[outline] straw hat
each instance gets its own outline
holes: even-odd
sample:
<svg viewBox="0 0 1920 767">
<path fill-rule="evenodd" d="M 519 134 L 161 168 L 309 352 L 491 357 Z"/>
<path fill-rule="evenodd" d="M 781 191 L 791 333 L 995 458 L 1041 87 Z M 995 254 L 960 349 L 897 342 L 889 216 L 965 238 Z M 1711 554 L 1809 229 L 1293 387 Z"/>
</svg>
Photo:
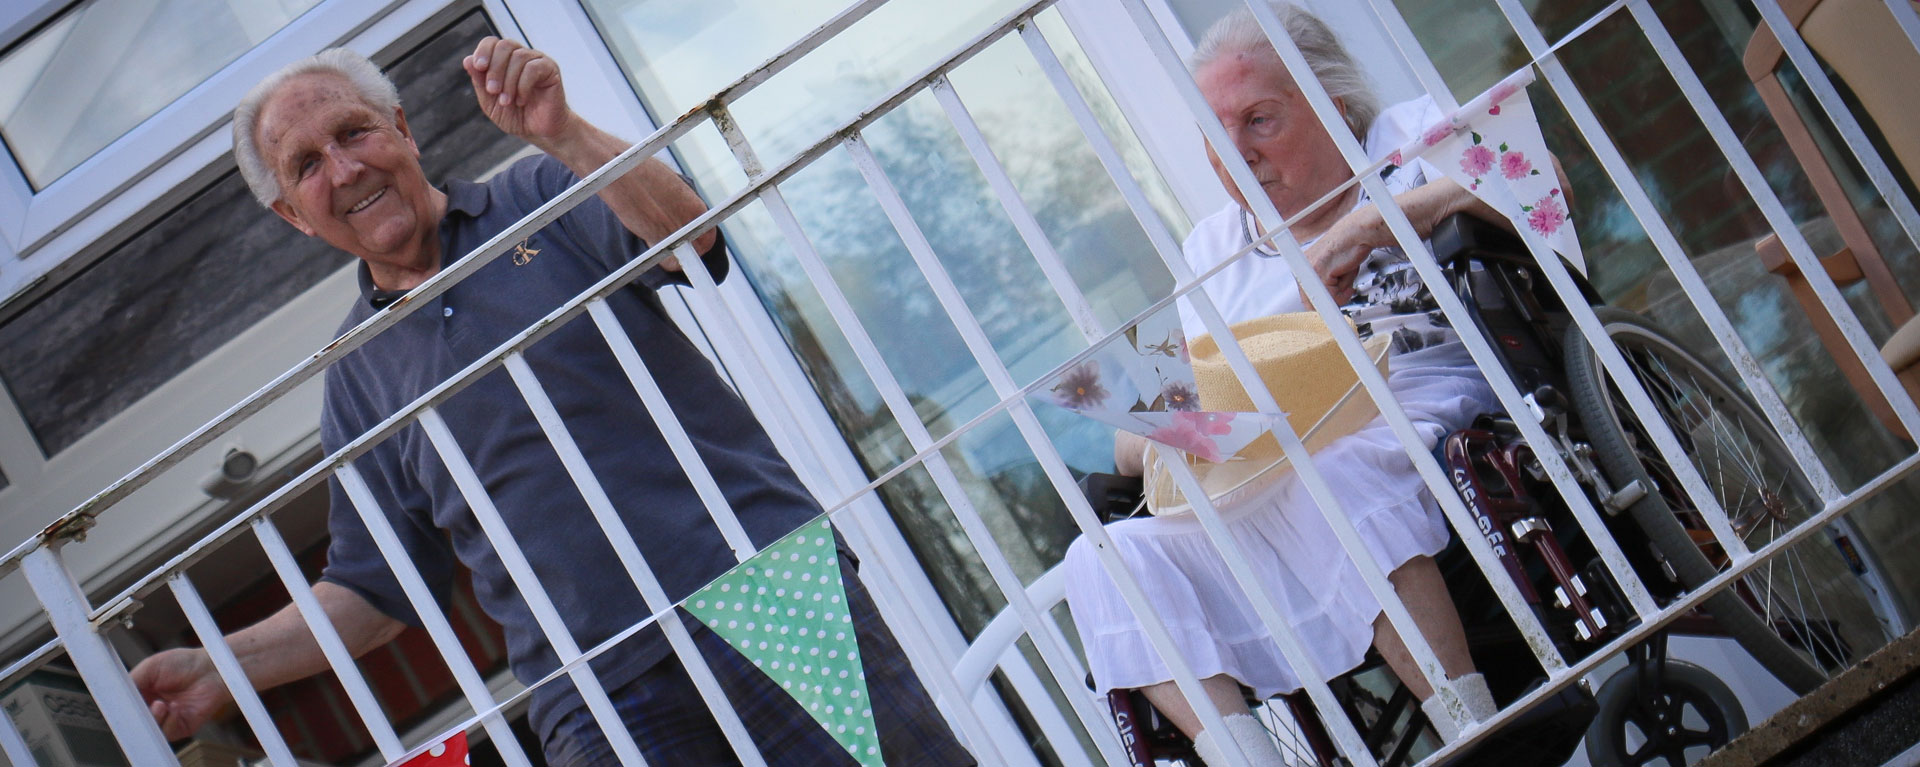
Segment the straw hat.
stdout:
<svg viewBox="0 0 1920 767">
<path fill-rule="evenodd" d="M 1360 390 L 1358 379 L 1319 316 L 1311 311 L 1267 316 L 1231 325 L 1231 332 L 1310 453 L 1315 452 L 1337 438 L 1353 433 L 1379 413 L 1373 399 Z M 1223 463 L 1212 463 L 1187 454 L 1186 460 L 1215 506 L 1230 505 L 1259 491 L 1285 475 L 1287 459 L 1272 433 L 1264 434 Z M 1189 345 L 1201 411 L 1252 412 L 1258 411 L 1211 336 L 1201 336 Z M 1148 452 L 1146 498 L 1149 510 L 1158 516 L 1191 512 L 1168 468 L 1158 461 L 1157 451 Z M 1363 342 L 1368 353 L 1384 376 L 1391 338 L 1380 335 Z"/>
</svg>

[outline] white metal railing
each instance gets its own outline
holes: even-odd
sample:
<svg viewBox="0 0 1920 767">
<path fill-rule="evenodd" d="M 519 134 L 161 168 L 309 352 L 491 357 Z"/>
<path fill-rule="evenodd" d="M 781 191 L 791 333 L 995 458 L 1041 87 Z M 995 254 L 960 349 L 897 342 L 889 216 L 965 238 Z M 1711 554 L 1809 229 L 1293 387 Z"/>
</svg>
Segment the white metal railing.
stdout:
<svg viewBox="0 0 1920 767">
<path fill-rule="evenodd" d="M 269 516 L 296 497 L 336 477 L 393 569 L 475 716 L 457 728 L 483 727 L 510 765 L 530 764 L 502 714 L 523 692 L 498 700 L 470 662 L 428 587 L 403 550 L 352 460 L 417 421 L 444 462 L 562 664 L 543 683 L 567 677 L 579 690 L 623 761 L 644 764 L 587 663 L 616 642 L 658 622 L 739 757 L 749 766 L 765 763 L 694 646 L 686 627 L 521 353 L 561 324 L 590 316 L 739 560 L 756 553 L 720 490 L 604 299 L 673 252 L 698 291 L 716 288 L 690 244 L 694 234 L 759 201 L 774 221 L 842 336 L 906 435 L 914 454 L 842 498 L 822 498 L 831 515 L 915 466 L 927 473 L 1008 602 L 1008 611 L 959 658 L 915 639 L 927 629 L 913 610 L 890 609 L 888 618 L 956 730 L 983 764 L 1027 762 L 1000 736 L 1012 724 L 979 702 L 996 667 L 1007 670 L 1020 700 L 1070 763 L 1125 762 L 1121 744 L 1105 709 L 1082 689 L 1086 670 L 1047 610 L 1059 599 L 1058 578 L 1023 584 L 941 450 L 994 417 L 1008 416 L 1206 727 L 1222 726 L 1221 718 L 1031 409 L 1028 398 L 1050 378 L 1016 381 L 861 133 L 911 97 L 930 91 L 1088 347 L 1059 368 L 1084 360 L 1127 328 L 1104 327 L 946 77 L 985 48 L 1016 34 L 1038 65 L 1179 287 L 1141 317 L 1186 296 L 1199 312 L 1255 403 L 1266 412 L 1280 411 L 1205 292 L 1194 290 L 1223 266 L 1196 275 L 1033 19 L 1055 0 L 1031 0 L 805 148 L 770 168 L 731 117 L 728 106 L 885 4 L 862 0 L 0 558 L 0 575 L 20 570 L 59 637 L 0 669 L 0 685 L 64 651 L 80 670 L 125 751 L 141 764 L 173 764 L 171 754 L 102 630 L 164 586 L 178 602 L 276 767 L 292 765 L 291 755 L 184 571 L 225 542 L 251 532 L 265 551 L 385 761 L 396 762 L 424 746 L 395 733 Z M 60 549 L 154 477 L 287 393 L 704 122 L 721 134 L 747 178 L 746 186 L 641 255 L 198 541 L 184 546 L 162 567 L 96 605 L 67 571 Z M 1485 538 L 1461 536 L 1549 679 L 1489 721 L 1472 722 L 1430 647 L 1342 510 L 1297 434 L 1282 423 L 1275 435 L 1374 597 L 1466 734 L 1435 755 L 1445 760 L 1920 467 L 1911 454 L 1854 491 L 1843 493 L 1555 54 L 1560 47 L 1622 12 L 1636 24 L 1912 434 L 1920 414 L 1645 0 L 1618 0 L 1556 43 L 1547 42 L 1518 0 L 1497 0 L 1532 60 L 1825 505 L 1812 519 L 1751 552 L 1582 295 L 1573 276 L 1523 222 L 1517 229 L 1731 561 L 1712 581 L 1668 605 L 1657 603 L 1612 537 L 1572 467 L 1551 447 L 1534 451 L 1640 622 L 1599 649 L 1570 664 L 1520 594 Z M 650 610 L 624 632 L 592 648 L 577 646 L 436 408 L 477 378 L 504 366 Z M 980 415 L 937 439 L 916 413 L 902 386 L 782 196 L 778 185 L 834 149 L 846 151 L 999 400 Z M 1346 355 L 1455 529 L 1474 530 L 1473 517 L 1306 260 L 1142 0 L 1119 0 Z M 1274 601 L 1184 463 L 1165 447 L 1158 450 L 1266 629 L 1305 682 L 1307 691 L 1348 760 L 1376 764 Z M 1911 239 L 1920 234 L 1920 217 L 1773 0 L 1758 0 L 1760 10 Z M 1449 281 L 1313 77 L 1295 80 L 1364 189 L 1428 285 Z M 1555 445 L 1529 398 L 1503 371 L 1494 346 L 1450 290 L 1432 291 L 1529 445 Z M 1409 66 L 1442 107 L 1456 104 L 1396 7 L 1384 0 L 1369 5 Z M 779 352 L 753 333 L 721 325 L 716 341 L 765 366 Z M 1292 73 L 1310 70 L 1264 3 L 1254 2 L 1255 15 Z M 10 720 L 0 717 L 0 748 L 16 766 L 33 763 Z M 1026 637 L 1038 652 L 1044 677 L 1016 668 L 1015 639 Z M 1903 30 L 1920 42 L 1920 21 L 1905 0 L 1888 0 Z M 763 401 L 790 401 L 799 395 L 777 383 Z M 1065 691 L 1066 711 L 1056 710 L 1047 687 Z M 1246 756 L 1226 742 L 1229 763 L 1244 766 Z M 762 387 L 755 374 L 739 375 L 743 386 Z M 1066 754 L 1084 738 L 1092 752 Z"/>
</svg>

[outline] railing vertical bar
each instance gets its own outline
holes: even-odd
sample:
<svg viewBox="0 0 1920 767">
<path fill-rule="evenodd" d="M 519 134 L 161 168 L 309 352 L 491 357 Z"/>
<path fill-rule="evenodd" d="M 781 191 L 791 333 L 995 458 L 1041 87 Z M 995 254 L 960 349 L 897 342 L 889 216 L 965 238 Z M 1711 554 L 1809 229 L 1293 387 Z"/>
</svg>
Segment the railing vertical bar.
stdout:
<svg viewBox="0 0 1920 767">
<path fill-rule="evenodd" d="M 470 510 L 561 664 L 571 663 L 582 655 L 576 641 L 486 490 L 437 408 L 422 409 L 417 421 L 443 462 Z M 568 675 L 614 751 L 624 763 L 642 765 L 647 763 L 590 664 L 583 663 L 573 668 Z M 439 605 L 430 603 L 428 607 L 437 613 Z"/>
<path fill-rule="evenodd" d="M 1920 247 L 1920 216 L 1886 161 L 1873 145 L 1857 118 L 1846 104 L 1796 27 L 1788 19 L 1777 0 L 1752 0 L 1800 75 L 1876 188 L 1886 201 L 1910 241 Z"/>
<path fill-rule="evenodd" d="M 1178 257 L 1182 250 L 1164 221 L 1148 200 L 1144 191 L 1125 163 L 1113 141 L 1104 131 L 1086 99 L 1071 80 L 1057 55 L 1037 25 L 1030 24 L 1020 27 L 1019 34 L 1055 91 L 1060 97 L 1101 164 L 1118 189 L 1123 200 L 1157 252 Z"/>
<path fill-rule="evenodd" d="M 924 450 L 934 441 L 834 278 L 775 184 L 761 190 L 760 201 L 784 236 L 802 268 L 898 424 L 916 451 Z M 1055 682 L 1065 691 L 1083 684 L 1084 671 L 1066 646 L 1046 640 L 1041 628 L 1043 619 L 1028 597 L 1026 591 L 942 454 L 936 451 L 926 456 L 922 463 L 993 579 L 1032 636 Z M 1082 696 L 1068 695 L 1075 712 L 1106 760 L 1117 763 L 1124 760 L 1124 753 L 1110 719 Z M 757 167 L 758 160 L 749 142 L 732 121 L 714 121 L 743 168 Z"/>
<path fill-rule="evenodd" d="M 807 406 L 792 388 L 789 376 L 779 374 L 771 362 L 773 353 L 768 347 L 764 332 L 747 320 L 742 309 L 719 291 L 711 293 L 695 288 L 686 296 L 689 301 L 703 307 L 702 312 L 710 316 L 723 313 L 732 323 L 706 323 L 702 328 L 718 336 L 721 344 L 745 343 L 732 348 L 745 350 L 752 369 L 747 371 L 730 370 L 731 377 L 741 389 L 741 395 L 752 405 L 792 413 L 800 413 Z M 802 450 L 826 456 L 835 448 L 824 443 L 816 429 L 807 428 L 796 418 L 792 422 L 801 442 L 795 442 L 786 429 L 766 429 L 784 456 L 798 454 Z M 832 477 L 814 478 L 805 473 L 796 472 L 811 494 L 819 500 L 835 493 Z M 825 488 L 815 486 L 824 480 L 830 487 Z M 762 418 L 763 424 L 774 419 Z"/>
<path fill-rule="evenodd" d="M 169 579 L 169 586 L 193 630 L 199 637 L 205 650 L 259 744 L 275 767 L 297 767 L 297 762 L 220 628 L 184 570 Z"/>
<path fill-rule="evenodd" d="M 372 538 L 390 565 L 401 587 L 469 705 L 478 713 L 495 708 L 497 702 L 444 615 L 418 607 L 423 603 L 434 604 L 434 598 L 414 565 L 410 562 L 383 514 L 376 522 L 366 522 Z M 254 533 L 301 615 L 358 709 L 357 695 L 372 703 L 372 693 L 324 612 L 291 551 L 271 521 L 263 515 L 251 523 Z M 527 767 L 531 764 L 503 716 L 495 714 L 486 717 L 484 723 L 489 738 L 497 742 L 503 760 L 511 767 Z M 347 464 L 345 473 L 335 472 L 350 499 L 365 520 L 365 509 L 379 513 L 377 504 L 361 507 L 362 501 L 373 503 L 361 476 Z M 396 749 L 405 750 L 383 716 L 376 725 L 386 731 L 375 739 L 388 738 Z M 390 762 L 400 755 L 383 753 Z M 370 731 L 377 732 L 375 723 L 368 725 Z"/>
<path fill-rule="evenodd" d="M 814 251 L 777 189 L 763 190 L 762 201 L 786 235 L 793 250 L 850 345 L 915 450 L 923 450 L 934 441 L 836 283 L 819 255 Z M 1026 595 L 1023 585 L 1005 558 L 942 453 L 934 452 L 921 462 L 997 584 L 1032 636 L 1041 637 L 1041 616 Z M 1083 726 L 1093 734 L 1096 742 L 1110 761 L 1119 761 L 1123 755 L 1110 721 L 1083 698 L 1069 695 Z M 1057 684 L 1067 691 L 1084 682 L 1069 649 L 1036 638 L 1036 644 Z"/>
<path fill-rule="evenodd" d="M 1039 767 L 1033 754 L 1023 751 L 1009 755 L 996 744 L 1015 741 L 1023 735 L 1003 700 L 995 694 L 980 704 L 988 710 L 983 714 L 957 682 L 950 654 L 937 638 L 943 630 L 964 644 L 945 609 L 926 610 L 922 607 L 940 608 L 941 602 L 936 595 L 923 606 L 902 584 L 908 576 L 894 549 L 884 542 L 876 525 L 893 523 L 881 512 L 873 515 L 851 503 L 845 509 L 835 512 L 835 526 L 844 533 L 862 561 L 862 582 L 868 585 L 890 626 L 900 623 L 910 630 L 894 632 L 918 675 L 939 694 L 935 702 L 948 701 L 942 713 L 971 741 L 984 737 L 986 745 L 970 748 L 978 759 L 999 758 L 1001 763 L 1021 767 Z M 865 578 L 866 567 L 877 567 L 879 577 Z"/>
<path fill-rule="evenodd" d="M 1002 702 L 996 696 L 989 705 L 996 721 L 990 726 L 960 685 L 954 674 L 953 664 L 937 642 L 931 641 L 936 632 L 929 622 L 936 619 L 914 608 L 896 580 L 893 564 L 877 544 L 862 554 L 862 574 L 868 565 L 879 567 L 881 578 L 861 578 L 876 598 L 876 605 L 893 604 L 893 608 L 881 612 L 899 617 L 907 631 L 895 633 L 917 674 L 930 685 L 945 717 L 956 724 L 975 758 L 987 764 L 998 758 L 1000 764 L 1039 765 L 1030 753 L 1020 752 L 1011 758 L 997 746 L 1002 741 L 993 734 L 999 731 L 1010 739 L 1020 737 L 1020 731 Z M 877 536 L 870 521 L 855 508 L 847 508 L 835 522 L 836 527 L 847 533 L 850 519 L 851 533 L 872 542 Z"/>
<path fill-rule="evenodd" d="M 1627 6 L 1661 60 L 1782 243 L 1902 423 L 1910 432 L 1920 425 L 1920 411 L 1879 354 L 1878 349 L 1845 300 L 1752 157 L 1728 123 L 1662 23 L 1646 4 L 1637 0 Z M 1520 36 L 1531 48 L 1538 33 L 1529 20 Z M 1802 73 L 1810 82 L 1817 70 L 1810 74 L 1803 68 Z"/>
<path fill-rule="evenodd" d="M 123 662 L 89 619 L 90 603 L 64 562 L 63 548 L 57 543 L 37 548 L 23 557 L 19 565 L 34 594 L 46 612 L 53 627 L 125 755 L 135 764 L 173 766 L 179 764 Z"/>
<path fill-rule="evenodd" d="M 1394 44 L 1405 62 L 1414 72 L 1423 89 L 1431 96 L 1442 111 L 1451 111 L 1460 105 L 1446 81 L 1393 0 L 1367 0 L 1380 28 Z"/>
<path fill-rule="evenodd" d="M 1206 728 L 1224 727 L 1218 709 L 1200 687 L 1197 677 L 1174 644 L 1163 620 L 1118 555 L 1111 538 L 1072 479 L 1071 474 L 1026 402 L 1018 401 L 1009 409 L 1012 417 L 1082 531 L 1088 538 L 1107 573 L 1121 589 L 1122 596 L 1148 633 L 1149 641 L 1174 676 L 1177 685 Z M 1003 398 L 1018 397 L 1018 387 L 981 327 L 894 186 L 859 133 L 847 138 L 843 144 L 971 353 L 998 394 Z"/>
<path fill-rule="evenodd" d="M 949 702 L 945 714 L 957 723 L 972 756 L 982 764 L 1011 764 L 998 739 L 993 736 L 956 681 L 950 664 L 940 663 L 936 657 L 929 657 L 928 648 L 922 645 L 918 651 L 908 651 L 910 663 L 914 664 L 917 676 L 931 681 L 932 694 Z M 923 617 L 917 611 L 901 610 L 895 614 L 904 613 L 909 633 L 926 631 Z M 891 592 L 893 585 L 885 578 L 869 579 L 855 574 L 875 597 L 882 588 Z M 1022 754 L 1028 762 L 1033 762 L 1031 754 Z"/>
<path fill-rule="evenodd" d="M 602 300 L 589 303 L 589 311 L 595 313 L 594 322 L 611 347 L 650 416 L 734 554 L 737 561 L 745 561 L 758 550 L 739 522 L 735 512 L 701 457 L 680 420 L 618 321 Z M 709 274 L 690 246 L 682 246 L 676 253 L 686 274 L 706 290 L 716 290 Z M 738 342 L 728 334 L 724 341 Z"/>
<path fill-rule="evenodd" d="M 384 714 L 353 657 L 312 591 L 312 587 L 293 554 L 268 517 L 260 516 L 251 523 L 264 553 L 286 589 L 292 602 L 384 758 L 391 762 L 404 755 L 406 749 Z"/>
<path fill-rule="evenodd" d="M 1043 274 L 1064 303 L 1076 326 L 1090 338 L 1101 335 L 1100 324 L 1071 273 L 1067 270 L 1036 217 L 1020 196 L 1016 187 L 947 77 L 942 74 L 931 83 L 930 88 L 969 153 L 1020 236 L 1038 262 Z"/>
<path fill-rule="evenodd" d="M 0 755 L 4 755 L 11 767 L 40 767 L 34 757 L 29 746 L 15 724 L 11 716 L 0 715 Z"/>
<path fill-rule="evenodd" d="M 506 359 L 505 366 L 603 533 L 651 612 L 666 613 L 659 625 L 702 699 L 712 713 L 724 737 L 745 767 L 765 767 L 765 760 L 686 627 L 679 611 L 671 610 L 674 601 L 666 593 L 551 400 L 523 355 L 513 354 Z M 590 302 L 587 309 L 611 345 L 632 350 L 631 341 L 603 301 Z"/>
<path fill-rule="evenodd" d="M 1302 287 L 1308 291 L 1343 352 L 1397 434 L 1435 498 L 1459 530 L 1475 528 L 1461 523 L 1470 518 L 1377 369 L 1290 237 L 1282 233 L 1277 240 Z M 1343 547 L 1428 676 L 1439 678 L 1434 686 L 1444 704 L 1463 724 L 1470 720 L 1429 648 L 1419 648 L 1423 641 L 1371 553 L 1367 551 L 1322 476 L 1289 427 L 1277 424 L 1273 431 Z M 1174 56 L 1163 35 L 1143 35 L 1210 140 L 1227 150 L 1221 153 L 1235 182 L 1252 192 L 1246 196 L 1270 230 L 1284 230 L 1284 222 L 1232 145 L 1183 64 Z M 1261 411 L 1280 411 L 1237 343 L 1228 343 L 1232 333 L 1210 302 L 1194 302 L 1233 369 L 1250 392 Z M 1539 661 L 1551 672 L 1566 664 L 1529 607 L 1511 589 L 1495 589 Z M 1485 541 L 1468 534 L 1462 537 L 1486 572 L 1499 574 L 1501 568 Z M 1152 18 L 1138 0 L 1122 3 L 1140 26 Z M 1345 131 L 1344 122 L 1335 122 L 1333 130 Z"/>
<path fill-rule="evenodd" d="M 1884 0 L 1910 43 L 1920 51 L 1920 12 L 1917 12 L 1911 0 Z"/>
<path fill-rule="evenodd" d="M 1054 705 L 1029 705 L 1028 713 L 1036 723 L 1042 735 L 1055 745 L 1054 754 L 1067 767 L 1093 767 L 1094 762 L 1081 748 L 1061 746 L 1077 746 L 1080 742 L 1078 735 L 1065 715 Z M 1008 683 L 1023 701 L 1052 701 L 1052 694 L 1016 642 L 1012 643 L 996 665 L 1004 674 Z M 996 692 L 990 685 L 983 684 L 978 691 L 982 694 L 992 694 Z M 1066 690 L 1065 695 L 1086 695 L 1082 690 Z M 1057 632 L 1057 624 L 1050 620 L 1045 628 Z M 1064 641 L 1063 636 L 1054 641 Z"/>
</svg>

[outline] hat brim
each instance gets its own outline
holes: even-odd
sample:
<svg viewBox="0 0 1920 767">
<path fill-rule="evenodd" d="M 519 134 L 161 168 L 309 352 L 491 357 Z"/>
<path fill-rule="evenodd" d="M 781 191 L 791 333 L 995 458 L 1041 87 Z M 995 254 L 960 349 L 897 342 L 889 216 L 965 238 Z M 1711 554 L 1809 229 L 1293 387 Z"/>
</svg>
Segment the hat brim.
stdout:
<svg viewBox="0 0 1920 767">
<path fill-rule="evenodd" d="M 1285 476 L 1292 465 L 1272 434 L 1264 434 L 1225 462 L 1213 463 L 1185 453 L 1185 460 L 1215 507 L 1230 507 L 1260 493 Z M 1379 413 L 1377 405 L 1356 380 L 1341 398 L 1300 436 L 1309 453 L 1315 453 L 1338 438 L 1351 434 L 1367 424 Z M 1159 517 L 1189 513 L 1193 510 L 1166 467 L 1153 450 L 1146 466 L 1145 500 L 1149 512 Z M 1391 338 L 1383 335 L 1368 340 L 1365 345 L 1383 376 L 1387 374 Z"/>
</svg>

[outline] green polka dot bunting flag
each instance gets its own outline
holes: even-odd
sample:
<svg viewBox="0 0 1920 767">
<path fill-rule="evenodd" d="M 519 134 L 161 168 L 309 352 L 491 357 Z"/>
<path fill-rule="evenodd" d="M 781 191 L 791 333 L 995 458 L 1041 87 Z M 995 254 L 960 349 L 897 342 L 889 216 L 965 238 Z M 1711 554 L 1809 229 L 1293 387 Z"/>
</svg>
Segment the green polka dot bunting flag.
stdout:
<svg viewBox="0 0 1920 767">
<path fill-rule="evenodd" d="M 683 606 L 788 692 L 862 765 L 884 765 L 831 527 L 824 516 L 771 545 L 686 599 Z"/>
</svg>

